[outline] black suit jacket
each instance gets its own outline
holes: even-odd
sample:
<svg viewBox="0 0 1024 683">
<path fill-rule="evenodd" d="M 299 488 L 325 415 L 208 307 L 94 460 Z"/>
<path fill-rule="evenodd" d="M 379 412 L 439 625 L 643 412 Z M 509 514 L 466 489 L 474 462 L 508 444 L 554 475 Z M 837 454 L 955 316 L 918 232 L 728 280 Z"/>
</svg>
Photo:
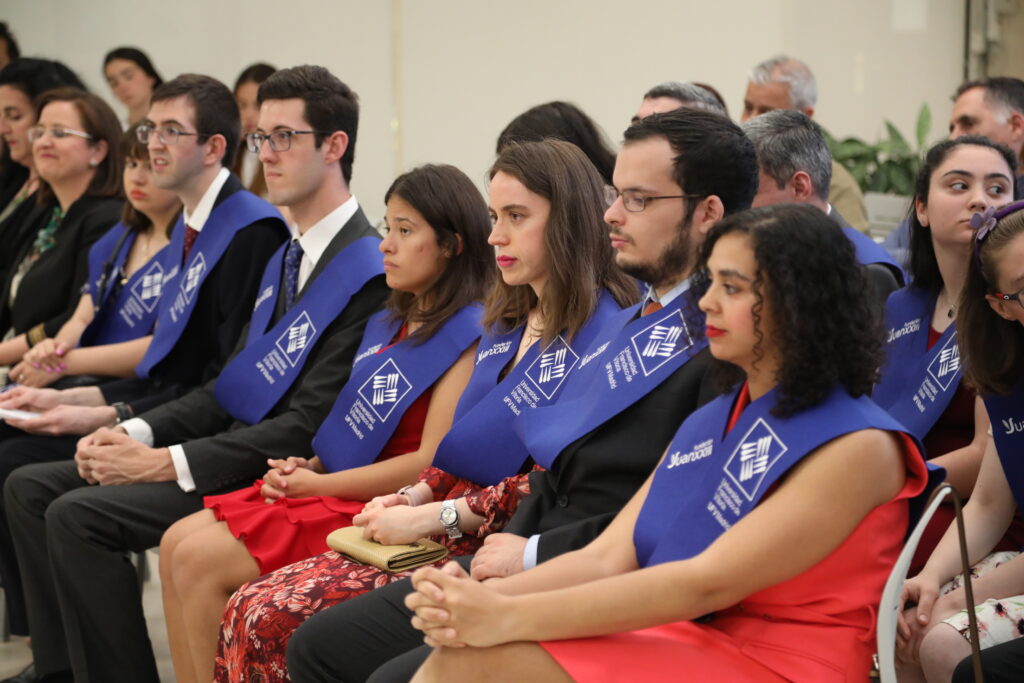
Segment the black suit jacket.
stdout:
<svg viewBox="0 0 1024 683">
<path fill-rule="evenodd" d="M 706 348 L 667 378 L 655 389 L 615 417 L 571 444 L 561 452 L 551 470 L 530 473 L 530 493 L 519 505 L 504 531 L 524 536 L 540 535 L 537 556 L 538 563 L 586 545 L 600 533 L 635 493 L 654 469 L 681 423 L 690 413 L 717 395 L 708 376 L 710 353 Z"/>
<path fill-rule="evenodd" d="M 51 204 L 38 214 L 25 239 L 21 240 L 20 248 L 12 260 L 0 291 L 0 330 L 13 329 L 16 334 L 22 334 L 42 322 L 47 337 L 54 336 L 77 308 L 88 273 L 88 252 L 91 246 L 118 221 L 123 203 L 121 199 L 84 196 L 75 201 L 70 207 L 54 235 L 54 246 L 41 254 L 22 279 L 12 307 L 7 305 L 14 272 L 31 250 L 37 231 L 46 225 L 56 204 Z"/>
<path fill-rule="evenodd" d="M 903 286 L 903 275 L 900 270 L 886 263 L 865 264 L 866 275 L 872 290 L 872 296 L 880 310 L 884 310 L 884 306 L 889 294 Z M 849 228 L 855 230 L 833 206 L 829 217 L 842 228 Z"/>
<path fill-rule="evenodd" d="M 380 275 L 371 280 L 353 296 L 346 307 L 313 345 L 299 375 L 289 389 L 263 420 L 251 426 L 233 419 L 219 404 L 214 395 L 215 379 L 175 401 L 166 404 L 141 416 L 153 429 L 155 446 L 166 446 L 182 443 L 198 493 L 202 495 L 243 485 L 265 474 L 267 458 L 312 457 L 311 440 L 326 417 L 347 379 L 368 318 L 381 308 L 389 292 L 384 277 Z M 304 287 L 308 288 L 332 258 L 355 240 L 368 236 L 379 237 L 360 209 L 328 246 Z M 274 310 L 277 318 L 284 312 L 282 287 Z M 235 354 L 243 350 L 246 332 L 242 332 Z"/>
<path fill-rule="evenodd" d="M 250 316 L 267 261 L 288 237 L 288 232 L 281 220 L 272 218 L 257 221 L 237 232 L 223 254 L 202 284 L 195 307 L 178 341 L 165 358 L 153 368 L 150 379 L 127 379 L 106 383 L 100 387 L 107 402 L 127 402 L 137 414 L 174 399 L 217 376 L 231 354 Z M 232 175 L 225 183 L 215 201 L 215 206 L 243 188 L 239 179 Z M 203 229 L 216 229 L 209 224 Z"/>
<path fill-rule="evenodd" d="M 0 295 L 7 286 L 8 277 L 14 265 L 14 259 L 23 253 L 26 244 L 31 244 L 38 230 L 43 222 L 44 215 L 48 218 L 53 208 L 53 204 L 41 205 L 37 202 L 37 195 L 33 193 L 20 203 L 0 224 Z"/>
</svg>

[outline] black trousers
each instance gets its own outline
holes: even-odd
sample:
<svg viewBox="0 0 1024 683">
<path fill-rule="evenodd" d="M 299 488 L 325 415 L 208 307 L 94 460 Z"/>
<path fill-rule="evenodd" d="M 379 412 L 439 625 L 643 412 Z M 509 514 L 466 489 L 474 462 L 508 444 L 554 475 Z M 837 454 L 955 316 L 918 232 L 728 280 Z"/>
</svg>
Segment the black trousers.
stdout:
<svg viewBox="0 0 1024 683">
<path fill-rule="evenodd" d="M 77 683 L 158 683 L 159 679 L 142 609 L 140 589 L 129 554 L 155 547 L 169 524 L 203 507 L 201 497 L 183 492 L 175 482 L 113 486 L 90 486 L 78 476 L 74 461 L 24 466 L 9 476 L 4 490 L 5 503 L 25 590 L 34 659 L 38 674 L 72 670 Z"/>
<path fill-rule="evenodd" d="M 984 679 L 987 683 L 1017 683 L 1024 680 L 1024 638 L 1020 638 L 982 650 L 981 654 Z M 971 683 L 975 680 L 972 659 L 968 655 L 956 668 L 952 679 L 952 683 Z"/>
<path fill-rule="evenodd" d="M 3 508 L 3 486 L 9 476 L 15 469 L 28 464 L 72 459 L 79 436 L 62 437 L 32 436 L 0 423 L 0 584 L 3 588 L 6 607 L 10 621 L 11 632 L 18 635 L 28 635 L 28 624 L 20 572 L 18 566 L 8 521 Z"/>
<path fill-rule="evenodd" d="M 296 630 L 289 642 L 287 656 L 289 675 L 294 683 L 335 682 L 353 683 L 365 681 L 381 666 L 423 645 L 423 634 L 411 626 L 412 611 L 404 606 L 404 597 L 412 591 L 411 581 L 406 579 L 386 585 L 314 615 Z M 411 666 L 410 677 L 430 650 L 425 647 L 425 653 L 416 653 L 416 660 L 395 663 L 403 673 Z M 468 570 L 472 556 L 454 558 Z M 401 680 L 402 672 L 397 679 L 377 677 L 373 680 Z"/>
</svg>

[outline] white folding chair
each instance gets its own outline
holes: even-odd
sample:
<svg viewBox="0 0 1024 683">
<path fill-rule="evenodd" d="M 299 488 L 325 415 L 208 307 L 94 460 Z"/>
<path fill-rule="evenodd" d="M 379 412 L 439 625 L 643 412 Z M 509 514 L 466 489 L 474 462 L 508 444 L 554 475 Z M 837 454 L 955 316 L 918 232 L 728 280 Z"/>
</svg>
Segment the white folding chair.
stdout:
<svg viewBox="0 0 1024 683">
<path fill-rule="evenodd" d="M 934 489 L 919 519 L 907 540 L 884 587 L 877 619 L 877 662 L 880 683 L 897 683 L 895 667 L 895 643 L 901 593 L 909 567 L 925 529 L 936 511 L 948 495 L 952 495 L 956 511 L 956 521 L 959 527 L 965 591 L 968 604 L 974 605 L 970 579 L 970 568 L 966 555 L 966 545 L 962 521 L 959 496 L 952 485 L 944 483 Z M 977 626 L 973 609 L 968 611 L 973 654 L 975 661 L 976 683 L 982 683 L 980 668 L 980 654 L 978 648 Z"/>
</svg>

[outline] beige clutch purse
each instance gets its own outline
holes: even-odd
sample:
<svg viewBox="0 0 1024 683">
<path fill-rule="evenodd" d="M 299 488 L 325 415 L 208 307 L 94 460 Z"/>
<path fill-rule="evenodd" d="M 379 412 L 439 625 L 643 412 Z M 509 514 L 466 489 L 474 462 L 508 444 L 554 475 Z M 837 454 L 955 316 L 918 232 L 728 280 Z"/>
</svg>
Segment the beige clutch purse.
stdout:
<svg viewBox="0 0 1024 683">
<path fill-rule="evenodd" d="M 362 537 L 363 528 L 351 526 L 335 530 L 328 535 L 326 541 L 330 548 L 349 557 L 354 560 L 390 572 L 400 572 L 436 562 L 448 556 L 449 552 L 444 546 L 425 538 L 410 544 L 386 545 Z"/>
</svg>

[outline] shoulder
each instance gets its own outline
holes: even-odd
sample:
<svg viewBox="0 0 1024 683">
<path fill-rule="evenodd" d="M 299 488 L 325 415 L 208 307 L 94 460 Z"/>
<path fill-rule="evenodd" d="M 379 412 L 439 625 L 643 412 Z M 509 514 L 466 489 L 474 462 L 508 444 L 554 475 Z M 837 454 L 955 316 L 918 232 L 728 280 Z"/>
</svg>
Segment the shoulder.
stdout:
<svg viewBox="0 0 1024 683">
<path fill-rule="evenodd" d="M 798 468 L 803 478 L 812 480 L 826 486 L 860 491 L 875 500 L 875 504 L 880 504 L 893 498 L 903 485 L 906 475 L 906 466 L 904 462 L 904 445 L 898 433 L 876 428 L 869 428 L 855 431 L 842 435 L 818 447 Z"/>
</svg>

